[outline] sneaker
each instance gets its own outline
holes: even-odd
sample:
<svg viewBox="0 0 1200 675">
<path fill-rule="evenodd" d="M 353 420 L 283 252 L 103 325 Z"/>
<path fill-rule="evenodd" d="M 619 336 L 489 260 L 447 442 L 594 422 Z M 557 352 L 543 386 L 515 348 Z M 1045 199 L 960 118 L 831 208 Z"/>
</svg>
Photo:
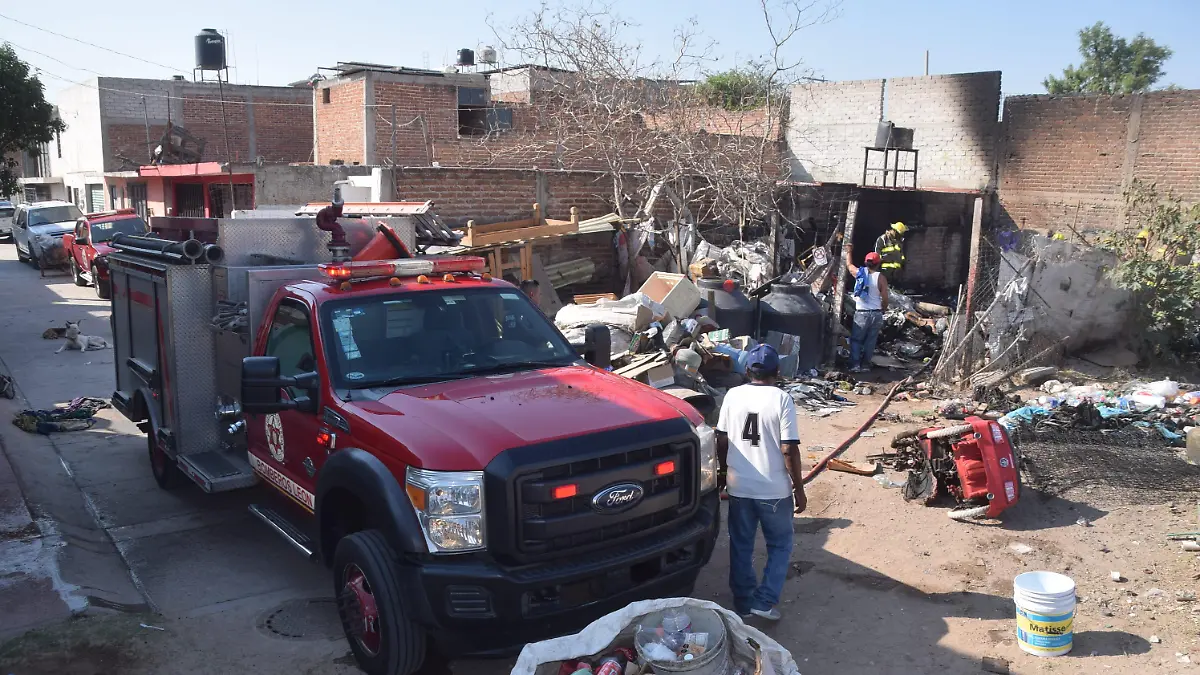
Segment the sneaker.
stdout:
<svg viewBox="0 0 1200 675">
<path fill-rule="evenodd" d="M 782 617 L 781 613 L 775 608 L 773 607 L 767 610 L 753 609 L 750 611 L 754 616 L 773 621 L 779 621 Z"/>
</svg>

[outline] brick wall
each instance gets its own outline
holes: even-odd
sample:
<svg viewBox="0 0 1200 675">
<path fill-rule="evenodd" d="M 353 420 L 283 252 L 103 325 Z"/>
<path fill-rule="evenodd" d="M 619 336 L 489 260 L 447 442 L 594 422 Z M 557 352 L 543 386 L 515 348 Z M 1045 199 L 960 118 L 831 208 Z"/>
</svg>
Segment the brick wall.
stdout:
<svg viewBox="0 0 1200 675">
<path fill-rule="evenodd" d="M 451 225 L 460 225 L 471 219 L 484 223 L 529 217 L 531 206 L 537 199 L 538 172 L 534 170 L 418 167 L 402 169 L 397 176 L 397 199 L 433 200 L 436 212 Z M 614 292 L 617 278 L 611 232 L 564 237 L 539 243 L 533 248 L 546 265 L 581 258 L 592 259 L 597 271 L 590 282 L 562 290 L 565 301 L 572 293 Z M 548 171 L 542 173 L 546 191 L 546 214 L 553 218 L 566 219 L 572 206 L 579 207 L 581 218 L 586 219 L 612 212 L 611 201 L 605 195 L 612 192 L 607 177 L 593 172 L 575 171 Z"/>
<path fill-rule="evenodd" d="M 919 150 L 918 185 L 923 188 L 944 187 L 966 189 L 986 189 L 993 184 L 1000 103 L 1001 75 L 1000 71 L 901 78 L 887 80 L 885 118 L 899 127 L 914 129 L 913 147 Z"/>
<path fill-rule="evenodd" d="M 453 84 L 439 84 L 375 80 L 371 83 L 376 109 L 368 113 L 374 122 L 374 163 L 381 164 L 390 161 L 392 150 L 391 119 L 391 105 L 396 105 L 396 165 L 429 165 L 432 160 L 426 138 L 433 139 L 457 138 L 458 132 L 457 101 L 457 86 Z"/>
<path fill-rule="evenodd" d="M 338 159 L 346 164 L 365 163 L 363 115 L 365 100 L 365 79 L 357 79 L 319 87 L 314 90 L 316 131 L 316 163 L 328 164 Z M 330 102 L 325 104 L 323 96 L 325 90 L 329 91 Z"/>
<path fill-rule="evenodd" d="M 183 115 L 182 126 L 193 135 L 206 140 L 203 157 L 207 161 L 252 161 L 249 119 L 245 97 L 236 97 L 227 94 L 225 98 L 223 124 L 221 102 L 219 96 L 211 95 L 189 97 L 183 101 Z"/>
<path fill-rule="evenodd" d="M 269 163 L 284 162 L 311 162 L 314 148 L 312 135 L 313 113 L 310 101 L 307 105 L 295 105 L 295 101 L 255 96 L 254 102 L 254 130 L 256 142 L 256 154 Z"/>
<path fill-rule="evenodd" d="M 859 183 L 861 179 L 864 147 L 873 143 L 878 123 L 882 119 L 883 109 L 884 79 L 836 82 L 815 82 L 794 87 L 791 93 L 791 108 L 785 133 L 792 161 L 792 179 L 800 181 Z"/>
<path fill-rule="evenodd" d="M 145 125 L 131 124 L 109 124 L 107 129 L 108 139 L 108 149 L 114 161 L 113 170 L 135 170 L 139 166 L 149 163 L 149 151 L 158 143 L 166 129 L 165 125 L 152 125 L 148 132 Z M 147 142 L 147 132 L 149 135 L 149 146 Z M 131 160 L 125 163 L 125 159 Z"/>
<path fill-rule="evenodd" d="M 1200 127 L 1200 90 L 1121 96 L 1018 96 L 1006 98 L 1001 143 L 998 221 L 1003 224 L 1042 230 L 1078 230 L 1109 229 L 1123 225 L 1123 188 L 1135 178 L 1157 183 L 1161 192 L 1171 191 L 1187 200 L 1200 200 L 1200 141 L 1194 131 Z"/>
<path fill-rule="evenodd" d="M 224 120 L 222 114 L 220 89 L 216 83 L 124 78 L 98 78 L 101 131 L 104 139 L 103 170 L 112 171 L 131 168 L 119 156 L 145 163 L 147 156 L 145 136 L 147 123 L 151 128 L 151 145 L 157 145 L 168 121 L 181 127 L 206 142 L 203 161 L 253 161 L 260 156 L 267 162 L 303 162 L 311 159 L 313 126 L 311 91 L 305 88 L 240 85 L 224 85 Z M 226 126 L 229 134 L 229 153 L 225 141 Z"/>
</svg>

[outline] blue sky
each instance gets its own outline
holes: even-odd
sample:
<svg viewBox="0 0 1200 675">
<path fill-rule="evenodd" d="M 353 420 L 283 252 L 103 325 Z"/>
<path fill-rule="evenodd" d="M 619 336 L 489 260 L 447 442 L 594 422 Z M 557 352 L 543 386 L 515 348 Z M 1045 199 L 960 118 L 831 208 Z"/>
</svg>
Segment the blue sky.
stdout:
<svg viewBox="0 0 1200 675">
<path fill-rule="evenodd" d="M 487 22 L 489 12 L 502 24 L 536 7 L 538 0 L 462 0 L 418 3 L 374 0 L 343 3 L 308 0 L 208 0 L 186 4 L 129 0 L 112 6 L 77 0 L 59 0 L 53 3 L 2 3 L 0 14 L 190 74 L 193 35 L 203 26 L 230 32 L 236 82 L 280 85 L 309 76 L 319 67 L 350 60 L 438 68 L 453 58 L 456 48 L 495 43 Z M 1040 93 L 1042 78 L 1078 61 L 1076 31 L 1100 19 L 1128 38 L 1141 31 L 1175 50 L 1162 83 L 1200 89 L 1200 40 L 1191 39 L 1200 20 L 1199 0 L 1059 0 L 988 2 L 973 0 L 918 0 L 902 3 L 873 0 L 844 0 L 836 19 L 800 33 L 790 50 L 818 75 L 830 79 L 854 79 L 918 75 L 923 72 L 925 49 L 930 50 L 931 73 L 1002 70 L 1004 94 Z M 656 0 L 612 0 L 616 10 L 636 25 L 630 31 L 649 52 L 671 48 L 670 28 L 691 17 L 718 44 L 716 54 L 725 64 L 763 52 L 765 35 L 756 0 L 701 0 L 670 4 Z M 171 70 L 44 33 L 0 16 L 0 40 L 13 42 L 21 56 L 47 73 L 43 80 L 52 96 L 67 83 L 50 75 L 79 80 L 98 73 L 109 76 L 169 77 Z"/>
</svg>

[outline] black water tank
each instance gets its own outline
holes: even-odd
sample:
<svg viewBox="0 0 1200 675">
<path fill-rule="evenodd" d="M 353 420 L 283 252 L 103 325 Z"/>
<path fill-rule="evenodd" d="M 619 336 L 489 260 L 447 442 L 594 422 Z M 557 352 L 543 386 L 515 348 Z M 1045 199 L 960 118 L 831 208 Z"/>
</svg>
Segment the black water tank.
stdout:
<svg viewBox="0 0 1200 675">
<path fill-rule="evenodd" d="M 765 341 L 767 330 L 794 335 L 800 337 L 799 369 L 803 371 L 815 368 L 822 362 L 824 349 L 825 319 L 820 304 L 812 294 L 810 285 L 776 283 L 771 286 L 771 292 L 759 301 L 760 314 L 759 327 L 760 340 Z"/>
<path fill-rule="evenodd" d="M 226 68 L 226 61 L 225 38 L 214 29 L 205 28 L 195 38 L 195 46 L 196 68 L 204 70 L 220 70 Z"/>
<path fill-rule="evenodd" d="M 472 66 L 475 64 L 474 55 L 474 51 L 470 49 L 459 49 L 457 53 L 457 66 Z"/>
<path fill-rule="evenodd" d="M 721 329 L 728 329 L 730 337 L 736 337 L 753 334 L 755 306 L 741 291 L 736 281 L 717 278 L 700 278 L 696 283 L 700 291 L 703 305 L 707 305 L 710 291 L 713 295 L 714 318 Z"/>
</svg>

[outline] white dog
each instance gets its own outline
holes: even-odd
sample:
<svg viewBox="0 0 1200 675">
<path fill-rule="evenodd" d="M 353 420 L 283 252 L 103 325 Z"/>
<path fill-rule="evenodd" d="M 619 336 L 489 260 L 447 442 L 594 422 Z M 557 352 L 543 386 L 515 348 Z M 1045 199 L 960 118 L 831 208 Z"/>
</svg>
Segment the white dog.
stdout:
<svg viewBox="0 0 1200 675">
<path fill-rule="evenodd" d="M 71 322 L 67 321 L 64 335 L 66 342 L 54 353 L 60 353 L 67 349 L 72 349 L 82 351 L 88 351 L 105 349 L 112 347 L 104 339 L 98 336 L 90 336 L 81 334 L 80 325 L 81 321 Z"/>
</svg>

